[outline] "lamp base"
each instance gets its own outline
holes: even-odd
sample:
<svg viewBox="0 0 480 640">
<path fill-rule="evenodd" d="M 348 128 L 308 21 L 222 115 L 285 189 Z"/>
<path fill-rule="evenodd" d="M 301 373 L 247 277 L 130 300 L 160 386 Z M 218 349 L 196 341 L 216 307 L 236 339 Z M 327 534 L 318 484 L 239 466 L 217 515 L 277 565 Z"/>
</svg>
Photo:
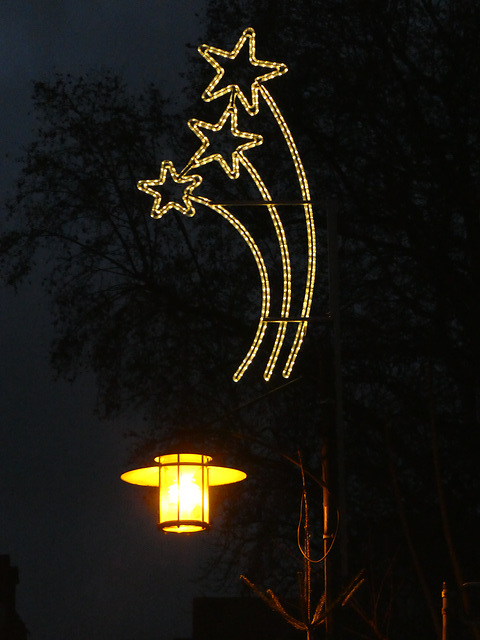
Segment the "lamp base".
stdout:
<svg viewBox="0 0 480 640">
<path fill-rule="evenodd" d="M 174 520 L 172 521 L 166 521 L 157 524 L 158 529 L 166 533 L 193 533 L 206 530 L 210 528 L 210 523 L 198 520 Z"/>
</svg>

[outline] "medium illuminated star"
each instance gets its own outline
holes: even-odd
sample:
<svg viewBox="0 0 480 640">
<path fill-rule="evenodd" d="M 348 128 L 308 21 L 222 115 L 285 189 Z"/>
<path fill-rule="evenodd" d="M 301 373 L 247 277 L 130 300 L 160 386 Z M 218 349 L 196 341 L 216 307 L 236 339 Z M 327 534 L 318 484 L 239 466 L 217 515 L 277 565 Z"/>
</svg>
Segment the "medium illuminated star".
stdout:
<svg viewBox="0 0 480 640">
<path fill-rule="evenodd" d="M 192 119 L 187 123 L 191 130 L 195 133 L 202 143 L 201 147 L 197 150 L 191 159 L 190 162 L 193 167 L 198 167 L 213 161 L 218 161 L 228 176 L 232 179 L 237 179 L 240 174 L 240 161 L 245 158 L 243 154 L 247 150 L 263 143 L 263 137 L 258 134 L 243 132 L 238 129 L 237 116 L 237 111 L 234 105 L 230 104 L 225 110 L 218 122 L 214 124 Z M 231 168 L 220 151 L 209 155 L 204 155 L 211 144 L 210 140 L 203 130 L 207 130 L 217 133 L 221 131 L 228 120 L 230 120 L 230 131 L 232 136 L 247 141 L 242 144 L 238 145 L 231 155 Z"/>
<path fill-rule="evenodd" d="M 257 115 L 259 108 L 258 94 L 261 83 L 286 73 L 288 70 L 286 64 L 259 60 L 256 57 L 255 31 L 251 28 L 246 28 L 237 43 L 231 52 L 207 45 L 203 45 L 198 49 L 200 54 L 214 67 L 217 73 L 201 96 L 207 103 L 230 92 L 234 93 L 239 99 L 250 116 Z M 242 49 L 248 39 L 249 64 L 264 70 L 263 74 L 257 75 L 251 85 L 251 96 L 249 100 L 238 84 L 230 83 L 222 87 L 216 88 L 226 71 L 214 57 L 219 57 L 234 60 Z"/>
<path fill-rule="evenodd" d="M 160 172 L 160 176 L 158 179 L 146 180 L 142 180 L 137 183 L 137 188 L 142 191 L 154 197 L 154 202 L 152 207 L 151 216 L 154 218 L 160 218 L 171 209 L 175 209 L 180 212 L 188 216 L 193 216 L 196 212 L 190 198 L 194 189 L 200 185 L 202 179 L 200 175 L 187 176 L 179 174 L 171 161 L 167 160 L 162 162 Z M 181 198 L 173 198 L 168 192 L 172 190 L 172 187 L 178 191 L 177 185 L 185 185 Z M 158 187 L 164 187 L 163 192 L 163 197 Z M 168 181 L 172 181 L 175 185 L 168 185 Z"/>
</svg>

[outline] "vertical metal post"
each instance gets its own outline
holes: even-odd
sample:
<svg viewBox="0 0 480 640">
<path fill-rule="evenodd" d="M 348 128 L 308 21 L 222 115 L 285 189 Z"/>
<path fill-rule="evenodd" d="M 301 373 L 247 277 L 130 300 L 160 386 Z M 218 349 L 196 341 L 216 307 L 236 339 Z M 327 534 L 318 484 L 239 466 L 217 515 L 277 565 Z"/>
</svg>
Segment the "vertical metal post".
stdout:
<svg viewBox="0 0 480 640">
<path fill-rule="evenodd" d="M 332 602 L 331 591 L 332 569 L 332 558 L 329 552 L 332 542 L 331 502 L 331 495 L 328 489 L 330 482 L 329 464 L 330 460 L 329 439 L 327 435 L 323 441 L 321 450 L 322 468 L 323 496 L 323 542 L 324 564 L 324 586 L 325 610 L 329 612 Z M 333 616 L 330 612 L 325 619 L 325 640 L 333 640 L 334 635 Z"/>
<path fill-rule="evenodd" d="M 338 202 L 333 200 L 326 203 L 329 286 L 329 307 L 333 330 L 333 367 L 335 402 L 334 430 L 336 462 L 336 473 L 335 482 L 338 501 L 337 502 L 342 524 L 339 534 L 340 564 L 340 576 L 343 582 L 347 579 L 348 568 L 346 494 L 345 455 L 345 433 L 343 413 L 343 396 L 341 366 L 340 296 L 339 291 L 338 231 L 337 221 L 338 215 Z"/>
<path fill-rule="evenodd" d="M 442 589 L 442 640 L 448 640 L 448 592 L 446 586 L 446 582 L 443 582 Z"/>
<path fill-rule="evenodd" d="M 329 309 L 332 329 L 332 359 L 330 371 L 332 378 L 332 392 L 333 402 L 332 413 L 322 445 L 322 478 L 324 483 L 323 496 L 324 526 L 324 583 L 325 609 L 329 611 L 340 583 L 345 581 L 347 573 L 347 562 L 345 524 L 346 491 L 345 486 L 344 439 L 343 406 L 341 376 L 340 306 L 339 293 L 338 236 L 337 225 L 338 203 L 332 200 L 325 203 L 327 230 Z M 339 640 L 339 628 L 336 622 L 334 612 L 330 612 L 325 619 L 325 640 Z M 339 549 L 332 552 L 331 547 L 336 526 L 337 506 L 342 519 L 342 534 L 339 538 Z M 335 507 L 333 503 L 332 491 L 335 497 Z"/>
</svg>

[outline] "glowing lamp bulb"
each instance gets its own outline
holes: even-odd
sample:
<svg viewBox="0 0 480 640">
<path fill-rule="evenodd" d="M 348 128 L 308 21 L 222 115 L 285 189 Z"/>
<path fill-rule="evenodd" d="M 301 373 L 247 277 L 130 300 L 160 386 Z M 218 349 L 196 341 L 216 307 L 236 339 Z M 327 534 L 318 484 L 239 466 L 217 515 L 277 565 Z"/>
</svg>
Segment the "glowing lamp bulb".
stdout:
<svg viewBox="0 0 480 640">
<path fill-rule="evenodd" d="M 180 500 L 186 509 L 192 511 L 196 505 L 200 503 L 202 499 L 202 493 L 200 487 L 196 484 L 192 474 L 186 475 L 184 474 L 179 483 L 175 483 L 168 487 L 168 504 L 175 504 Z"/>
</svg>

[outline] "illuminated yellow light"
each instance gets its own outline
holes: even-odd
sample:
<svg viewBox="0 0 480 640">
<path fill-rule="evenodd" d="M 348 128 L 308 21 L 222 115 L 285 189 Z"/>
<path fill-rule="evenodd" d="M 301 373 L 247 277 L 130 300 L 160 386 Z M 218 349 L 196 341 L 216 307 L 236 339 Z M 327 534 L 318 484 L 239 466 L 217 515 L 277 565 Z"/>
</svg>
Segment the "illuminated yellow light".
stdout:
<svg viewBox="0 0 480 640">
<path fill-rule="evenodd" d="M 305 337 L 313 298 L 316 268 L 316 242 L 314 221 L 307 178 L 293 137 L 277 105 L 263 83 L 287 72 L 286 64 L 260 60 L 256 56 L 256 35 L 252 27 L 244 30 L 234 48 L 229 51 L 206 45 L 199 47 L 199 52 L 215 70 L 215 75 L 201 96 L 207 103 L 230 93 L 229 103 L 217 123 L 210 123 L 195 119 L 188 120 L 188 125 L 202 143 L 181 172 L 177 173 L 170 161 L 162 162 L 159 180 L 143 180 L 138 183 L 138 188 L 155 197 L 151 216 L 159 218 L 172 208 L 190 216 L 195 213 L 195 204 L 202 204 L 219 214 L 233 226 L 247 244 L 255 260 L 260 278 L 262 293 L 262 301 L 260 317 L 252 345 L 233 376 L 234 381 L 239 381 L 257 354 L 269 325 L 277 324 L 275 340 L 264 371 L 264 379 L 269 380 L 273 374 L 285 340 L 287 323 L 296 322 L 298 326 L 282 374 L 285 378 L 289 377 Z M 279 127 L 290 153 L 301 193 L 304 211 L 307 236 L 307 270 L 302 307 L 299 320 L 290 320 L 291 300 L 291 266 L 286 234 L 274 201 L 258 171 L 246 156 L 246 151 L 263 143 L 262 135 L 238 130 L 238 100 L 249 116 L 258 115 L 261 95 Z M 200 175 L 187 175 L 192 171 L 213 161 L 217 161 L 230 179 L 239 179 L 242 165 L 256 187 L 268 210 L 280 249 L 283 278 L 283 293 L 280 320 L 269 319 L 271 294 L 268 275 L 260 249 L 243 224 L 224 206 L 215 203 L 203 196 L 193 196 L 193 192 L 202 182 Z M 259 70 L 250 86 L 251 95 L 247 97 L 238 84 L 224 81 L 225 70 L 217 59 L 234 60 L 246 44 L 248 48 L 248 60 L 251 65 Z M 212 141 L 205 132 L 218 133 L 226 126 L 229 121 L 231 135 L 245 142 L 236 146 L 228 161 L 220 152 L 207 154 Z M 169 177 L 176 183 L 185 185 L 182 202 L 162 202 L 159 189 Z"/>
<path fill-rule="evenodd" d="M 239 381 L 254 358 L 264 337 L 268 324 L 264 321 L 268 315 L 270 307 L 270 288 L 268 274 L 263 257 L 257 245 L 248 231 L 234 215 L 221 205 L 216 204 L 205 198 L 197 197 L 193 201 L 203 204 L 218 213 L 228 221 L 242 237 L 247 244 L 255 260 L 259 273 L 261 283 L 262 295 L 261 313 L 259 322 L 253 342 L 247 354 L 242 362 L 233 376 L 234 381 Z"/>
<path fill-rule="evenodd" d="M 273 203 L 267 207 L 272 220 L 279 245 L 281 254 L 283 278 L 283 295 L 281 313 L 282 317 L 287 318 L 289 313 L 291 302 L 291 269 L 290 260 L 287 242 L 283 225 L 279 216 L 276 206 Z M 286 323 L 280 323 L 278 327 L 274 345 L 266 367 L 264 373 L 264 378 L 267 382 L 271 377 L 282 346 L 284 341 L 286 330 Z M 262 197 L 265 202 L 271 202 L 272 198 L 259 174 L 247 158 L 243 158 L 242 162 L 258 188 Z M 247 355 L 248 367 L 254 356 L 250 358 L 248 353 Z M 268 317 L 266 314 L 262 316 L 264 323 L 267 321 Z M 257 345 L 255 353 L 259 350 Z"/>
<path fill-rule="evenodd" d="M 160 218 L 171 209 L 175 209 L 188 216 L 194 216 L 195 210 L 191 203 L 191 195 L 194 189 L 201 185 L 202 179 L 200 175 L 187 176 L 178 174 L 172 162 L 167 160 L 162 162 L 160 172 L 160 178 L 151 180 L 140 180 L 137 184 L 137 188 L 154 197 L 154 201 L 151 214 L 153 218 Z M 161 191 L 158 188 L 164 185 L 168 177 L 176 184 L 185 185 L 183 199 L 183 204 L 173 201 L 163 202 Z"/>
<path fill-rule="evenodd" d="M 288 69 L 285 64 L 260 60 L 256 59 L 256 35 L 253 28 L 246 28 L 231 52 L 207 45 L 199 46 L 198 52 L 215 68 L 216 74 L 202 95 L 203 99 L 208 102 L 229 93 L 233 93 L 240 101 L 249 115 L 253 116 L 257 114 L 259 110 L 258 92 L 262 86 L 262 83 L 286 73 Z M 251 97 L 250 102 L 238 85 L 231 83 L 222 88 L 216 88 L 224 75 L 225 71 L 215 58 L 215 56 L 222 57 L 230 60 L 235 59 L 248 39 L 249 61 L 254 67 L 265 68 L 268 72 L 258 75 L 251 85 Z"/>
<path fill-rule="evenodd" d="M 288 146 L 295 168 L 301 191 L 307 231 L 307 274 L 304 298 L 301 315 L 302 318 L 308 318 L 310 313 L 314 290 L 316 267 L 316 246 L 315 227 L 312 207 L 310 203 L 310 192 L 305 171 L 292 135 L 278 107 L 266 88 L 262 86 L 260 90 L 281 129 Z M 285 378 L 289 378 L 308 327 L 308 320 L 300 321 L 292 347 L 282 374 Z"/>
<path fill-rule="evenodd" d="M 237 110 L 231 103 L 225 110 L 220 119 L 216 124 L 212 124 L 194 119 L 189 120 L 188 125 L 202 142 L 201 146 L 189 161 L 188 165 L 197 168 L 212 161 L 218 161 L 230 179 L 238 179 L 240 172 L 239 163 L 245 161 L 244 153 L 247 149 L 263 144 L 263 138 L 261 135 L 239 131 L 237 123 Z M 230 129 L 233 136 L 238 138 L 248 140 L 243 144 L 239 145 L 232 154 L 232 166 L 231 168 L 222 155 L 218 153 L 206 156 L 204 155 L 210 144 L 209 138 L 203 133 L 202 129 L 210 130 L 214 133 L 218 132 L 223 129 L 228 119 L 230 122 Z"/>
<path fill-rule="evenodd" d="M 190 533 L 203 530 L 208 526 L 209 518 L 209 505 L 207 457 L 199 455 L 193 461 L 187 462 L 181 453 L 169 456 L 161 456 L 160 462 L 159 521 L 159 525 L 165 532 Z"/>
<path fill-rule="evenodd" d="M 126 482 L 146 486 L 154 486 L 159 487 L 159 512 L 158 527 L 168 533 L 192 533 L 201 531 L 209 527 L 209 487 L 214 486 L 239 482 L 246 478 L 246 474 L 241 470 L 210 465 L 211 457 L 206 455 L 181 453 L 158 456 L 154 459 L 159 465 L 125 472 L 120 478 Z"/>
<path fill-rule="evenodd" d="M 201 488 L 196 484 L 196 480 L 193 473 L 188 474 L 183 473 L 178 483 L 173 483 L 168 489 L 168 505 L 175 504 L 180 500 L 181 500 L 183 507 L 190 516 L 198 504 L 201 503 L 202 497 Z"/>
</svg>

